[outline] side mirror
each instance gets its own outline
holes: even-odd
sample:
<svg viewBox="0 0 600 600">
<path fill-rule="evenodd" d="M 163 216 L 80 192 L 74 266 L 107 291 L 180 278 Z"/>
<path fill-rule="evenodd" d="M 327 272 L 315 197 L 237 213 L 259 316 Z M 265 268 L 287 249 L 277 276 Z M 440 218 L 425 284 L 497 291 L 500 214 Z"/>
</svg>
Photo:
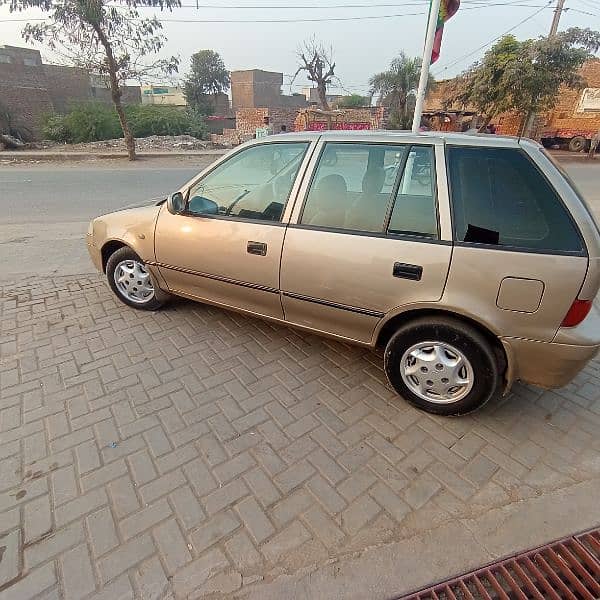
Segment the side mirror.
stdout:
<svg viewBox="0 0 600 600">
<path fill-rule="evenodd" d="M 169 196 L 167 200 L 167 207 L 170 212 L 174 214 L 180 214 L 185 208 L 185 200 L 183 194 L 180 192 L 176 192 Z"/>
<path fill-rule="evenodd" d="M 219 207 L 217 203 L 209 199 L 202 196 L 195 196 L 190 199 L 188 208 L 190 212 L 199 215 L 205 214 L 206 215 L 219 215 Z"/>
</svg>

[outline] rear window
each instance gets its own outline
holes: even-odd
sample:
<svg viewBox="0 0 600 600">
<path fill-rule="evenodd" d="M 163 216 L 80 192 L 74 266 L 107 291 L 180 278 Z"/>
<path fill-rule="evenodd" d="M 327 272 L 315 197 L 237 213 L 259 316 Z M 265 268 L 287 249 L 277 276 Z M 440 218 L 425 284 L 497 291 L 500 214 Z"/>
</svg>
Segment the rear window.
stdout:
<svg viewBox="0 0 600 600">
<path fill-rule="evenodd" d="M 453 208 L 454 234 L 457 241 L 507 247 L 542 252 L 553 252 L 580 253 L 584 248 L 580 234 L 557 193 L 531 160 L 520 149 L 453 146 L 448 148 L 448 164 Z"/>
</svg>

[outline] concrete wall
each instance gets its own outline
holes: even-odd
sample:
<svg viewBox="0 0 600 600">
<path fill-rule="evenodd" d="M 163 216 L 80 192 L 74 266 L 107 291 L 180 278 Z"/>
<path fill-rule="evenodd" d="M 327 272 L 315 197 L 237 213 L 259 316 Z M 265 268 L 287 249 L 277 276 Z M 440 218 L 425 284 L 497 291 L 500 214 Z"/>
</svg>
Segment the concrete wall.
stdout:
<svg viewBox="0 0 600 600">
<path fill-rule="evenodd" d="M 43 64 L 39 51 L 32 49 L 0 45 L 0 102 L 6 106 L 13 117 L 16 125 L 27 128 L 34 139 L 41 136 L 41 119 L 44 114 L 55 112 L 65 113 L 73 103 L 95 100 L 111 104 L 110 90 L 95 81 L 96 85 L 92 86 L 89 73 L 84 69 L 73 67 Z M 123 91 L 123 100 L 125 104 L 140 103 L 139 86 L 124 86 Z"/>
<path fill-rule="evenodd" d="M 53 112 L 53 105 L 48 90 L 46 77 L 41 65 L 41 57 L 39 51 L 8 46 L 0 46 L 0 101 L 10 112 L 15 126 L 28 129 L 33 137 L 39 136 L 39 121 L 43 113 Z"/>
<path fill-rule="evenodd" d="M 48 92 L 55 111 L 61 113 L 68 111 L 70 105 L 74 102 L 92 100 L 90 81 L 89 75 L 87 71 L 81 68 L 44 64 L 41 68 L 43 69 L 46 79 Z"/>
</svg>

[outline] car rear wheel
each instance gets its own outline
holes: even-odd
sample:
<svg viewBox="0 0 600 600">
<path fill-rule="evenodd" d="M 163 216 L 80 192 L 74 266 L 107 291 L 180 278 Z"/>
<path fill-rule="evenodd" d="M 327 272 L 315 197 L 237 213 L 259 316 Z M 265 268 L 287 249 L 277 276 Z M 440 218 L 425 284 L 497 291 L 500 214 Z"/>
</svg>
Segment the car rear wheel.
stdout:
<svg viewBox="0 0 600 600">
<path fill-rule="evenodd" d="M 150 273 L 142 260 L 134 251 L 127 247 L 122 247 L 113 253 L 107 261 L 106 274 L 110 288 L 121 301 L 134 308 L 148 310 L 155 310 L 159 308 L 165 303 L 165 299 L 160 292 L 158 294 Z"/>
<path fill-rule="evenodd" d="M 419 319 L 405 324 L 392 336 L 385 349 L 384 366 L 389 382 L 402 397 L 414 406 L 431 413 L 448 416 L 465 414 L 478 409 L 499 393 L 501 380 L 497 359 L 489 343 L 476 329 L 459 321 L 441 317 Z"/>
</svg>

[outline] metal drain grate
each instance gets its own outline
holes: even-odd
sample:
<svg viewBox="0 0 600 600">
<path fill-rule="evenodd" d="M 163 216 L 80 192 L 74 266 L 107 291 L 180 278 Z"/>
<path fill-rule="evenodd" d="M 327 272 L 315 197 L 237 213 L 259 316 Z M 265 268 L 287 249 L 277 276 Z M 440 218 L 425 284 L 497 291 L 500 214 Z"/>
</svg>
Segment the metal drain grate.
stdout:
<svg viewBox="0 0 600 600">
<path fill-rule="evenodd" d="M 518 555 L 415 593 L 405 596 L 400 600 L 598 600 L 600 596 L 600 529 L 596 529 Z"/>
</svg>

